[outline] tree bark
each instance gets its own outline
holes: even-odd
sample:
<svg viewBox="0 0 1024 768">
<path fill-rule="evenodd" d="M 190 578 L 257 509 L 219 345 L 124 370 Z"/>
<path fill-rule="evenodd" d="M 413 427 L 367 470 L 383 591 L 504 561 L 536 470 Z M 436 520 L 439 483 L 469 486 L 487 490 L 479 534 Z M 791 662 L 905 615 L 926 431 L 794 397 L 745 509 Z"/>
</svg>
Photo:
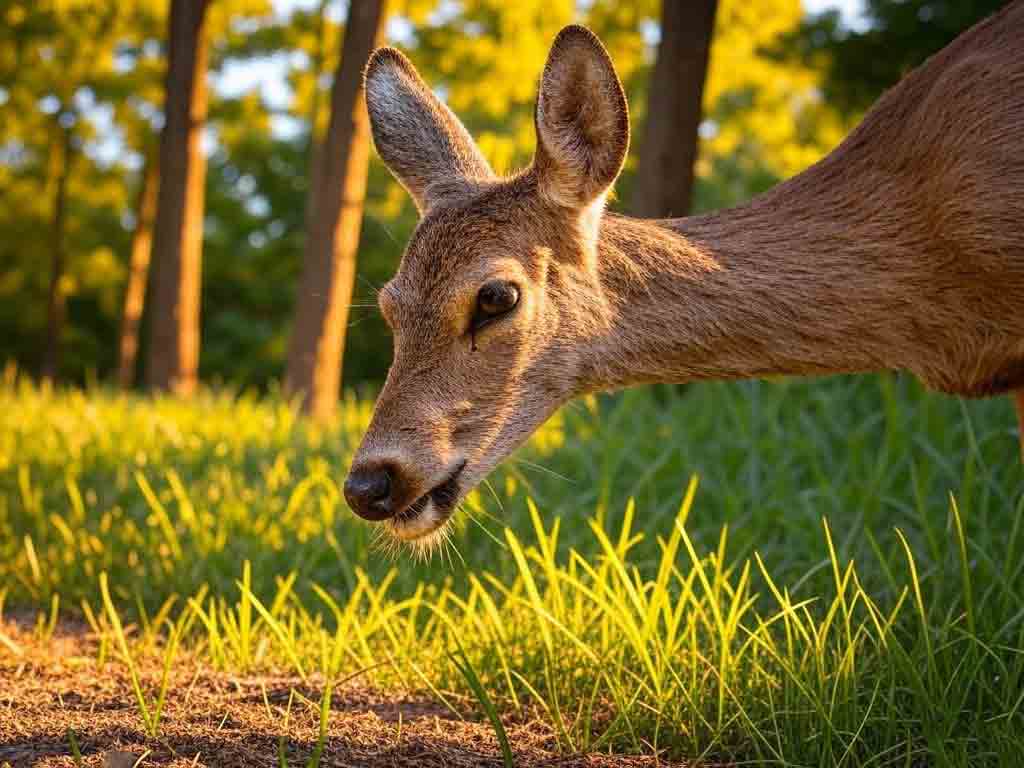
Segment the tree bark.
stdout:
<svg viewBox="0 0 1024 768">
<path fill-rule="evenodd" d="M 319 142 L 319 137 L 317 128 L 321 111 L 321 90 L 319 86 L 319 80 L 322 73 L 327 55 L 326 37 L 327 33 L 326 12 L 329 0 L 320 0 L 317 11 L 317 27 L 316 31 L 317 43 L 312 62 L 311 68 L 314 78 L 314 86 L 311 99 L 309 120 L 310 124 L 307 149 L 307 161 L 311 169 L 318 162 L 316 153 Z"/>
<path fill-rule="evenodd" d="M 150 262 L 154 219 L 156 210 L 159 179 L 157 160 L 155 156 L 150 156 L 146 158 L 136 211 L 136 222 L 131 244 L 129 273 L 125 292 L 119 342 L 118 382 L 122 388 L 128 389 L 134 384 L 140 324 L 144 303 Z"/>
<path fill-rule="evenodd" d="M 169 21 L 169 41 L 165 115 L 159 156 L 160 178 L 152 251 L 154 274 L 147 379 L 151 389 L 170 391 L 182 396 L 190 395 L 196 387 L 199 350 L 199 325 L 204 196 L 206 161 L 201 145 L 207 110 L 207 53 L 205 19 L 208 0 L 172 0 Z"/>
<path fill-rule="evenodd" d="M 296 302 L 296 320 L 290 341 L 285 383 L 288 392 L 300 395 L 304 411 L 315 419 L 326 420 L 334 413 L 339 394 L 345 332 L 352 291 L 366 186 L 369 151 L 369 125 L 364 100 L 362 76 L 367 59 L 382 34 L 385 16 L 383 0 L 353 0 L 350 5 L 341 57 L 332 88 L 330 117 L 327 131 L 312 168 L 307 210 L 307 234 L 302 271 Z"/>
<path fill-rule="evenodd" d="M 304 213 L 304 226 L 308 237 L 313 227 L 313 217 L 316 212 L 309 196 L 320 161 L 323 143 L 318 131 L 319 118 L 321 111 L 321 95 L 318 81 L 327 57 L 326 44 L 326 11 L 329 0 L 320 0 L 318 7 L 317 46 L 311 67 L 316 81 L 311 100 L 309 119 L 309 130 L 305 155 L 309 174 L 307 178 L 310 184 L 307 194 L 307 203 Z"/>
<path fill-rule="evenodd" d="M 699 127 L 702 115 L 702 102 L 718 0 L 663 0 L 660 41 L 648 95 L 648 111 L 640 153 L 633 213 L 646 218 L 684 217 L 690 212 L 694 182 L 694 166 L 697 156 Z"/>
<path fill-rule="evenodd" d="M 63 125 L 61 119 L 66 113 L 62 112 L 58 114 L 57 129 L 61 138 L 59 145 L 53 155 L 54 168 L 54 195 L 51 226 L 51 271 L 48 296 L 47 329 L 41 370 L 42 378 L 54 382 L 58 380 L 61 361 L 61 341 L 66 311 L 66 298 L 62 284 L 66 265 L 65 230 L 67 199 L 67 186 L 73 152 L 73 128 L 71 124 Z"/>
</svg>

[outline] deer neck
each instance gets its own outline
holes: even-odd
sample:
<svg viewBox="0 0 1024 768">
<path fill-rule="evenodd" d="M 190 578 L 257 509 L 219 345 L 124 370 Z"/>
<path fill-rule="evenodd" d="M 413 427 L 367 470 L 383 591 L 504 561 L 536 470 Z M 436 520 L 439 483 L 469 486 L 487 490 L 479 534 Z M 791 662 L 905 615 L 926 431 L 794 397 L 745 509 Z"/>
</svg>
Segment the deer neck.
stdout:
<svg viewBox="0 0 1024 768">
<path fill-rule="evenodd" d="M 877 227 L 879 216 L 892 223 L 893 212 L 866 210 L 812 191 L 821 185 L 800 183 L 784 186 L 744 206 L 711 215 L 664 221 L 639 220 L 609 214 L 603 218 L 597 246 L 599 281 L 609 316 L 604 330 L 585 343 L 584 388 L 592 391 L 641 383 L 750 378 L 777 375 L 815 375 L 895 368 L 894 357 L 913 330 L 901 268 L 899 243 Z"/>
</svg>

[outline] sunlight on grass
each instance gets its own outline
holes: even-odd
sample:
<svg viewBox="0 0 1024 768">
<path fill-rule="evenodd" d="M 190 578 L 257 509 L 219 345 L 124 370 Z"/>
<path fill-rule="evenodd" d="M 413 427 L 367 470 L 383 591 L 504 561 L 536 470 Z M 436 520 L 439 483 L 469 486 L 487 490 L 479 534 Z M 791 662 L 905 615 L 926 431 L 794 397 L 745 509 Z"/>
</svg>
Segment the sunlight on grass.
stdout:
<svg viewBox="0 0 1024 768">
<path fill-rule="evenodd" d="M 387 562 L 372 552 L 368 527 L 351 520 L 338 491 L 339 477 L 369 415 L 367 404 L 348 399 L 336 425 L 309 426 L 281 401 L 207 393 L 191 404 L 102 393 L 53 393 L 12 381 L 0 388 L 0 608 L 36 611 L 39 638 L 55 632 L 59 614 L 80 613 L 91 626 L 99 666 L 112 658 L 130 673 L 143 730 L 158 736 L 169 668 L 182 651 L 233 674 L 285 671 L 324 689 L 318 707 L 325 729 L 331 689 L 355 675 L 381 686 L 428 692 L 459 714 L 472 701 L 505 747 L 503 718 L 541 717 L 565 751 L 661 752 L 678 758 L 832 765 L 1009 762 L 1024 746 L 1023 507 L 1019 467 L 992 460 L 1014 441 L 995 406 L 947 407 L 881 379 L 872 390 L 841 382 L 812 387 L 711 388 L 682 397 L 632 397 L 565 410 L 520 458 L 545 459 L 549 472 L 533 475 L 513 460 L 474 502 L 473 520 L 463 519 L 455 540 L 468 564 Z M 160 659 L 163 683 L 148 691 L 132 670 L 142 657 Z M 803 419 L 818 408 L 840 422 L 811 427 Z M 663 439 L 670 420 L 687 426 L 671 447 Z M 961 453 L 939 448 L 952 434 L 964 438 Z M 805 426 L 778 431 L 765 413 Z M 685 466 L 704 469 L 700 487 L 686 476 Z M 0 632 L 0 653 L 20 651 Z"/>
<path fill-rule="evenodd" d="M 963 667 L 963 657 L 979 662 L 990 650 L 956 624 L 907 629 L 903 610 L 908 594 L 922 623 L 928 617 L 910 550 L 903 585 L 894 605 L 883 608 L 862 587 L 854 565 L 838 559 L 826 526 L 823 537 L 834 585 L 828 592 L 799 601 L 772 579 L 762 559 L 730 561 L 725 530 L 714 550 L 700 554 L 685 529 L 696 487 L 694 481 L 668 538 L 658 542 L 663 553 L 653 578 L 643 578 L 629 555 L 642 536 L 631 529 L 632 513 L 614 537 L 591 522 L 603 554 L 591 559 L 557 547 L 558 520 L 547 529 L 536 515 L 535 542 L 528 543 L 506 530 L 520 570 L 511 584 L 481 573 L 465 596 L 446 588 L 393 597 L 390 578 L 375 586 L 360 571 L 358 588 L 341 604 L 320 587 L 321 604 L 306 604 L 293 593 L 294 573 L 278 581 L 278 590 L 266 606 L 248 591 L 245 564 L 237 602 L 200 594 L 188 599 L 161 646 L 167 668 L 183 628 L 199 617 L 188 644 L 218 669 L 288 669 L 306 680 L 313 673 L 330 689 L 337 677 L 356 669 L 383 686 L 431 687 L 443 701 L 443 691 L 465 691 L 475 696 L 494 723 L 500 724 L 492 699 L 509 708 L 533 708 L 552 721 L 567 750 L 666 750 L 678 756 L 735 757 L 776 762 L 790 761 L 797 734 L 816 733 L 814 741 L 800 745 L 801 760 L 828 764 L 911 763 L 923 747 L 905 716 L 905 685 L 911 681 L 929 701 L 960 686 L 975 687 L 976 666 Z M 133 667 L 125 633 L 100 576 L 106 621 L 96 634 L 113 636 L 130 671 Z M 157 731 L 164 688 L 150 708 L 133 675 L 142 718 L 151 734 Z M 1003 695 L 1024 679 L 1024 659 L 1018 654 L 1004 670 L 1009 677 Z M 990 721 L 1010 727 L 1013 713 L 986 712 Z M 752 585 L 756 572 L 768 589 L 760 596 Z"/>
</svg>

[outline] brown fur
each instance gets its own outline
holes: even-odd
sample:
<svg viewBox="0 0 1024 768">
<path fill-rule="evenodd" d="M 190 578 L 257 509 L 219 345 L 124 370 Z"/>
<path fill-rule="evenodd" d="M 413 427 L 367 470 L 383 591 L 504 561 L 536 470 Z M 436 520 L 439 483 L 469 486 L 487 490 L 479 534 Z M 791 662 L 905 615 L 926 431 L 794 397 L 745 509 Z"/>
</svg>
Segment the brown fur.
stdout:
<svg viewBox="0 0 1024 768">
<path fill-rule="evenodd" d="M 934 389 L 973 397 L 1024 388 L 1024 0 L 971 29 L 888 92 L 843 143 L 823 161 L 744 206 L 700 217 L 649 222 L 605 213 L 604 200 L 627 154 L 628 117 L 625 99 L 605 50 L 589 31 L 570 26 L 556 38 L 541 83 L 537 112 L 538 151 L 532 168 L 507 180 L 495 178 L 454 116 L 437 101 L 402 54 L 384 48 L 372 57 L 367 70 L 367 96 L 377 149 L 426 212 L 393 279 L 380 293 L 381 308 L 395 334 L 395 359 L 354 467 L 387 461 L 401 473 L 399 508 L 422 496 L 465 460 L 456 496 L 464 494 L 565 401 L 581 393 L 650 382 L 895 370 L 909 370 Z M 469 327 L 480 285 L 498 277 L 520 286 L 520 305 L 512 314 L 474 335 Z M 424 537 L 443 525 L 449 511 L 430 508 L 425 525 L 393 524 L 402 538 Z"/>
</svg>

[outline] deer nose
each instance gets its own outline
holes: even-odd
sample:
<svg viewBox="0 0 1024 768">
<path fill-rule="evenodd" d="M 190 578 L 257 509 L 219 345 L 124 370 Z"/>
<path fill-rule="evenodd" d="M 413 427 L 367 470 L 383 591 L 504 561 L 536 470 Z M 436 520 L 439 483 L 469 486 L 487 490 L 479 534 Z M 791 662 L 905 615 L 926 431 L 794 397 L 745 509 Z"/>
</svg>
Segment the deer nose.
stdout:
<svg viewBox="0 0 1024 768">
<path fill-rule="evenodd" d="M 381 521 L 394 515 L 394 507 L 391 496 L 393 483 L 388 466 L 373 466 L 371 467 L 352 467 L 344 485 L 344 495 L 351 509 L 362 518 L 373 521 Z"/>
</svg>

